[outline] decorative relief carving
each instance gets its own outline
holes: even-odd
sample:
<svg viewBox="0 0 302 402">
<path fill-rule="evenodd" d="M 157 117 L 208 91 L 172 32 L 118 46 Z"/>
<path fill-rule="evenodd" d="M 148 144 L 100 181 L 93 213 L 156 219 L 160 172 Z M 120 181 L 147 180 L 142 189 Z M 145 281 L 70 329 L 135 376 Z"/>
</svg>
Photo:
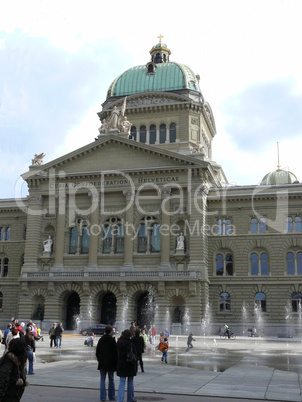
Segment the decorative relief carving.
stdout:
<svg viewBox="0 0 302 402">
<path fill-rule="evenodd" d="M 41 195 L 31 195 L 33 196 L 29 196 L 28 201 L 29 205 L 42 205 L 42 201 L 43 199 Z"/>
<path fill-rule="evenodd" d="M 140 106 L 166 104 L 171 103 L 175 103 L 176 101 L 177 100 L 167 98 L 165 97 L 155 96 L 149 97 L 151 96 L 147 96 L 143 98 L 140 97 L 127 102 L 127 105 L 133 107 Z"/>
</svg>

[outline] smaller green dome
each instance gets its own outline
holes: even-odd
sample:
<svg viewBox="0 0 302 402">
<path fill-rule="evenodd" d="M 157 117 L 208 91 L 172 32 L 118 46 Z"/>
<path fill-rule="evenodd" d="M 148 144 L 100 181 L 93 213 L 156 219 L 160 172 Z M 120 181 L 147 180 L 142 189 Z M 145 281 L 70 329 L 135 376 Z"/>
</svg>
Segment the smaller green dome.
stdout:
<svg viewBox="0 0 302 402">
<path fill-rule="evenodd" d="M 298 183 L 297 177 L 291 172 L 280 169 L 275 170 L 277 171 L 271 172 L 269 173 L 264 176 L 260 184 L 263 185 L 276 185 L 289 184 Z"/>
</svg>

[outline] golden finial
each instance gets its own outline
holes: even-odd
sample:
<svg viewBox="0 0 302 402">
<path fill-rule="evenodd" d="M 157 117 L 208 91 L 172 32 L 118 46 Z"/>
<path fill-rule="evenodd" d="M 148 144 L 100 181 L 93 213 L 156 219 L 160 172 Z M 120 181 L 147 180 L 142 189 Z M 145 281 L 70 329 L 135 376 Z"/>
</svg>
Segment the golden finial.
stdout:
<svg viewBox="0 0 302 402">
<path fill-rule="evenodd" d="M 277 149 L 278 161 L 278 165 L 277 166 L 278 170 L 280 170 L 280 166 L 279 155 L 279 142 L 277 142 Z"/>
<path fill-rule="evenodd" d="M 161 45 L 162 41 L 163 36 L 160 34 L 158 37 Z"/>
</svg>

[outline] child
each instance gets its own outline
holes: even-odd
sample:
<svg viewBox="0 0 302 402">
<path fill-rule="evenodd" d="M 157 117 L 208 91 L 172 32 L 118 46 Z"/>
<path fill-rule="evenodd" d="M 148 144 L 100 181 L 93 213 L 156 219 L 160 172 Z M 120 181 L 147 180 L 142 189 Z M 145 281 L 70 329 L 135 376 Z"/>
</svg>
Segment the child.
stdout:
<svg viewBox="0 0 302 402">
<path fill-rule="evenodd" d="M 167 337 L 164 337 L 163 341 L 160 342 L 158 349 L 162 352 L 162 356 L 161 361 L 167 363 L 168 363 L 167 359 L 167 355 L 169 347 L 169 346 L 168 342 Z"/>
<path fill-rule="evenodd" d="M 193 335 L 191 332 L 189 336 L 188 335 L 187 344 L 187 348 L 185 352 L 188 352 L 190 348 L 193 348 L 192 341 L 195 341 L 194 337 L 193 339 Z"/>
</svg>

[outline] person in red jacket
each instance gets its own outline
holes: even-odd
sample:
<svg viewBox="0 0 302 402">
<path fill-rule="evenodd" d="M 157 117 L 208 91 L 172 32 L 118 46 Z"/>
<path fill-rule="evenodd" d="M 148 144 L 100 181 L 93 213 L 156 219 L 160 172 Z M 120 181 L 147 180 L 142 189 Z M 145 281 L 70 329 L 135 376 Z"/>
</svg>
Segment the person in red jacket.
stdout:
<svg viewBox="0 0 302 402">
<path fill-rule="evenodd" d="M 151 344 L 155 344 L 156 338 L 156 329 L 155 325 L 151 325 L 150 332 L 151 340 Z"/>
</svg>

